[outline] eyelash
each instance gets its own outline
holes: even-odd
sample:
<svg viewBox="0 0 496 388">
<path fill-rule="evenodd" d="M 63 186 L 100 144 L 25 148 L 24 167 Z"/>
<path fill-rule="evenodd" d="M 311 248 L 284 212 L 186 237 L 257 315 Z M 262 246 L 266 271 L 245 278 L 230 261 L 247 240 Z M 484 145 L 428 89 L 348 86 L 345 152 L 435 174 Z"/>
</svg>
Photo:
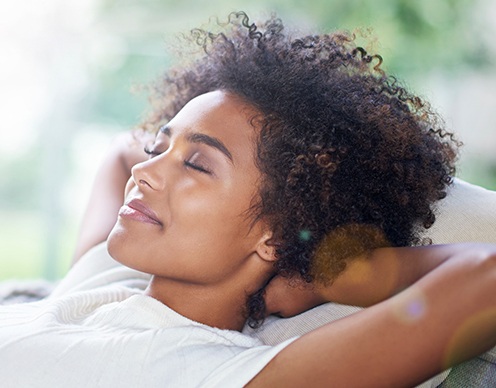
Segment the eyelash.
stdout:
<svg viewBox="0 0 496 388">
<path fill-rule="evenodd" d="M 148 155 L 152 157 L 160 155 L 160 152 L 155 151 L 150 149 L 147 147 L 145 147 L 144 150 L 144 152 Z"/>
<path fill-rule="evenodd" d="M 200 172 L 203 173 L 211 175 L 213 173 L 212 172 L 200 166 L 186 160 L 182 163 L 187 167 Z M 161 154 L 162 153 L 157 151 L 147 148 L 149 147 L 144 147 L 144 152 L 148 155 L 152 157 L 152 158 Z"/>
</svg>

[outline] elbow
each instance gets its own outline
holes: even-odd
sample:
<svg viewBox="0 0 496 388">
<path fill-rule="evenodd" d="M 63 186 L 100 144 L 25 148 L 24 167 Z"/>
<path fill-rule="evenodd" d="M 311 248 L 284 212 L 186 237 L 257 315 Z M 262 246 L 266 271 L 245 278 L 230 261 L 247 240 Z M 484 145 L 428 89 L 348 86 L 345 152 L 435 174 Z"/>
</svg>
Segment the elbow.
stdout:
<svg viewBox="0 0 496 388">
<path fill-rule="evenodd" d="M 496 249 L 495 249 L 490 252 L 486 254 L 483 265 L 483 269 L 486 270 L 489 275 L 492 279 L 492 284 L 494 285 L 495 291 L 495 296 L 496 294 Z"/>
<path fill-rule="evenodd" d="M 485 246 L 474 255 L 476 256 L 473 261 L 473 271 L 476 273 L 466 275 L 471 277 L 475 283 L 478 283 L 491 300 L 494 308 L 496 305 L 496 298 L 493 296 L 496 295 L 496 245 L 489 246 Z"/>
<path fill-rule="evenodd" d="M 449 271 L 444 273 L 447 277 L 443 275 L 439 280 L 443 279 L 448 281 L 448 289 L 456 289 L 460 291 L 455 299 L 461 302 L 461 298 L 469 304 L 475 303 L 472 307 L 477 308 L 477 305 L 484 306 L 492 309 L 496 308 L 496 268 L 496 245 L 490 244 L 464 244 L 459 246 L 457 252 L 452 254 L 451 258 L 440 267 L 444 267 Z"/>
<path fill-rule="evenodd" d="M 496 272 L 496 245 L 491 245 L 487 246 L 482 246 L 481 250 L 478 252 L 476 260 L 480 270 L 491 275 L 495 276 Z"/>
</svg>

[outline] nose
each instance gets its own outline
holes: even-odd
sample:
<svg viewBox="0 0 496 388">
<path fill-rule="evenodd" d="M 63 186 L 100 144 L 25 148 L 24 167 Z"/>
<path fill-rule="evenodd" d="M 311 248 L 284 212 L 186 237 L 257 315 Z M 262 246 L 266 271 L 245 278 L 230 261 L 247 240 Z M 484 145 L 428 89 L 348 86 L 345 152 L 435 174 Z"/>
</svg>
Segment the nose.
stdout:
<svg viewBox="0 0 496 388">
<path fill-rule="evenodd" d="M 165 184 L 164 167 L 160 164 L 164 164 L 159 162 L 160 157 L 155 157 L 148 160 L 137 164 L 132 167 L 131 172 L 131 176 L 135 184 L 142 189 L 147 190 L 159 191 L 164 189 Z"/>
</svg>

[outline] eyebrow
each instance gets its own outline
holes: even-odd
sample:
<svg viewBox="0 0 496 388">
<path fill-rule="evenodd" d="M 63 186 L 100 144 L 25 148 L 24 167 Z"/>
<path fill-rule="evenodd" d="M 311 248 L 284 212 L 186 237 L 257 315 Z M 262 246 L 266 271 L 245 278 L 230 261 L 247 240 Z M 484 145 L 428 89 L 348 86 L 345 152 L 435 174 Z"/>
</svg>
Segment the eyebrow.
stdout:
<svg viewBox="0 0 496 388">
<path fill-rule="evenodd" d="M 198 143 L 207 145 L 216 149 L 223 153 L 230 161 L 233 165 L 233 158 L 231 153 L 225 145 L 218 139 L 214 137 L 205 134 L 199 133 L 192 133 L 187 136 L 187 141 L 194 143 Z M 158 130 L 169 137 L 171 136 L 171 127 L 168 125 L 164 125 Z"/>
</svg>

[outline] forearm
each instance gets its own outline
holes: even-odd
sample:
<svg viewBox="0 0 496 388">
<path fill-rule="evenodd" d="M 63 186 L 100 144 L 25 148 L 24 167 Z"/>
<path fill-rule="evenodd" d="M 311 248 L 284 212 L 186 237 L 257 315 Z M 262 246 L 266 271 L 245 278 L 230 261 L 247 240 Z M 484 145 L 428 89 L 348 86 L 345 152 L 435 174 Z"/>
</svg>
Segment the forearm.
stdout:
<svg viewBox="0 0 496 388">
<path fill-rule="evenodd" d="M 318 290 L 326 301 L 328 301 L 365 307 L 375 304 L 392 296 L 411 285 L 417 281 L 447 260 L 466 250 L 475 249 L 484 249 L 482 244 L 457 244 L 455 245 L 441 245 L 420 247 L 388 248 L 377 249 L 362 257 L 351 259 L 346 269 L 331 285 L 317 285 Z"/>
<path fill-rule="evenodd" d="M 106 156 L 98 171 L 93 184 L 90 196 L 82 221 L 73 259 L 73 264 L 88 250 L 99 243 L 105 241 L 115 223 L 119 209 L 123 203 L 125 185 L 131 174 L 131 169 L 133 165 L 146 159 L 146 155 L 143 151 L 144 142 L 152 135 L 141 133 L 134 133 L 129 132 L 120 135 L 114 139 Z"/>
<path fill-rule="evenodd" d="M 370 367 L 362 377 L 357 377 L 356 383 L 350 386 L 370 386 L 364 378 L 369 373 L 370 381 L 375 381 L 377 386 L 413 386 L 445 369 L 483 353 L 496 345 L 496 248 L 478 246 L 474 248 L 455 252 L 447 260 L 402 292 L 384 302 L 365 310 L 359 319 L 353 321 L 362 356 L 357 356 L 359 364 L 364 353 L 378 351 L 381 355 L 368 363 Z"/>
<path fill-rule="evenodd" d="M 287 280 L 279 276 L 273 279 L 266 289 L 266 313 L 279 315 L 287 317 L 295 315 L 321 304 L 328 302 L 367 307 L 389 298 L 411 285 L 454 255 L 458 252 L 468 249 L 481 249 L 484 245 L 474 244 L 459 244 L 455 245 L 439 245 L 422 247 L 384 248 L 374 250 L 363 256 L 350 258 L 346 268 L 333 282 L 325 283 L 314 282 L 310 284 L 301 283 L 299 287 L 289 284 Z"/>
</svg>

